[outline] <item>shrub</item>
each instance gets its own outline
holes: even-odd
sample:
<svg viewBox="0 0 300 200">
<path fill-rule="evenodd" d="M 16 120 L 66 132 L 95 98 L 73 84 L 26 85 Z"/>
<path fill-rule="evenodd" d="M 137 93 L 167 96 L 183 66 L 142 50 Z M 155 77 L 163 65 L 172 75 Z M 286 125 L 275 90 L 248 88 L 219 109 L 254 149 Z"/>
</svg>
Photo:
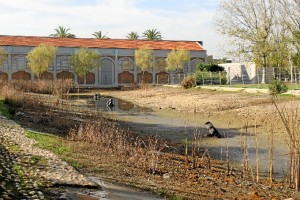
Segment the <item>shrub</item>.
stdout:
<svg viewBox="0 0 300 200">
<path fill-rule="evenodd" d="M 196 82 L 195 83 L 195 79 L 194 76 L 188 76 L 184 78 L 181 82 L 181 86 L 186 89 L 194 87 Z"/>
<path fill-rule="evenodd" d="M 197 85 L 208 84 L 226 84 L 227 82 L 227 75 L 225 71 L 221 72 L 222 73 L 216 72 L 211 72 L 201 71 L 197 70 L 194 75 L 195 79 Z"/>
<path fill-rule="evenodd" d="M 275 95 L 287 92 L 288 90 L 288 88 L 284 82 L 277 80 L 276 81 L 275 79 L 271 81 L 268 86 L 270 94 L 273 95 Z"/>
<path fill-rule="evenodd" d="M 197 67 L 197 71 L 208 71 L 213 72 L 224 71 L 224 67 L 220 66 L 216 64 L 210 64 L 200 63 Z"/>
</svg>

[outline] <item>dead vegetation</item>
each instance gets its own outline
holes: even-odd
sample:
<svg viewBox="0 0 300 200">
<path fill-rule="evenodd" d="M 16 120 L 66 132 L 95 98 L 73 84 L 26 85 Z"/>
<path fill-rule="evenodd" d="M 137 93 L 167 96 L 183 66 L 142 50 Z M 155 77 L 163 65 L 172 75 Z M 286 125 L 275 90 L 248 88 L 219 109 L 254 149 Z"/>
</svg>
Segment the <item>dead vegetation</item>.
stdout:
<svg viewBox="0 0 300 200">
<path fill-rule="evenodd" d="M 233 199 L 279 199 L 292 197 L 299 198 L 292 188 L 292 184 L 286 185 L 284 180 L 275 180 L 270 176 L 272 183 L 270 183 L 268 177 L 254 177 L 247 164 L 247 143 L 246 138 L 242 138 L 241 143 L 244 153 L 244 164 L 242 170 L 237 163 L 231 163 L 228 155 L 229 147 L 226 148 L 226 163 L 211 159 L 209 149 L 200 147 L 201 135 L 196 129 L 191 143 L 171 143 L 156 136 L 143 137 L 132 131 L 122 128 L 116 120 L 107 119 L 105 115 L 82 109 L 76 109 L 67 102 L 56 97 L 22 93 L 18 90 L 12 89 L 8 84 L 1 88 L 1 94 L 10 105 L 16 119 L 26 126 L 37 128 L 43 128 L 46 132 L 58 133 L 64 138 L 67 144 L 73 147 L 73 156 L 83 166 L 79 169 L 86 173 L 98 175 L 107 179 L 132 185 L 143 189 L 147 188 L 170 198 L 175 197 L 182 197 L 186 199 L 220 199 L 224 198 Z M 149 91 L 134 91 L 136 100 L 161 95 L 166 101 L 179 91 L 171 90 L 167 93 L 163 90 L 157 90 L 158 94 L 153 94 L 150 87 Z M 184 91 L 180 96 L 196 96 L 197 92 Z M 223 94 L 211 93 L 218 99 Z M 178 108 L 177 100 L 173 98 L 174 107 Z M 240 104 L 246 104 L 242 96 Z M 199 105 L 194 105 L 199 112 Z M 244 128 L 251 126 L 247 123 Z M 289 180 L 295 180 L 294 176 Z M 239 104 L 236 109 L 241 108 Z M 188 105 L 183 105 L 183 109 Z M 220 111 L 217 107 L 216 111 Z"/>
</svg>

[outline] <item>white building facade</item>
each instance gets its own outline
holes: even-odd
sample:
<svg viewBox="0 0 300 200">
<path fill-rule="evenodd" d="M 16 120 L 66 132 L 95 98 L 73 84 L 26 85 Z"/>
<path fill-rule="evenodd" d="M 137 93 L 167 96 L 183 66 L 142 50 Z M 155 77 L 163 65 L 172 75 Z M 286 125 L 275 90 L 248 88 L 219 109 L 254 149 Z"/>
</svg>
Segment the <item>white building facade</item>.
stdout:
<svg viewBox="0 0 300 200">
<path fill-rule="evenodd" d="M 154 41 L 144 40 L 99 39 L 85 38 L 64 38 L 46 37 L 24 36 L 0 36 L 0 48 L 4 49 L 7 53 L 7 58 L 0 68 L 0 80 L 35 80 L 36 78 L 29 68 L 26 56 L 33 48 L 43 44 L 49 44 L 58 47 L 55 57 L 53 61 L 46 72 L 42 74 L 42 78 L 52 80 L 67 78 L 71 78 L 79 85 L 84 84 L 84 81 L 73 73 L 70 58 L 78 49 L 82 47 L 97 51 L 102 57 L 99 63 L 99 67 L 88 73 L 86 77 L 86 85 L 95 86 L 115 86 L 131 84 L 137 84 L 141 83 L 141 78 L 143 73 L 143 81 L 147 83 L 156 84 L 173 84 L 177 82 L 178 73 L 166 71 L 166 59 L 169 52 L 174 49 L 184 49 L 189 51 L 191 56 L 190 60 L 184 67 L 179 76 L 191 74 L 195 71 L 197 65 L 206 61 L 207 56 L 201 42 L 193 41 L 174 41 L 158 40 Z M 134 51 L 142 47 L 148 48 L 153 50 L 153 65 L 149 66 L 148 70 L 142 73 L 138 66 L 136 66 L 134 58 Z"/>
</svg>

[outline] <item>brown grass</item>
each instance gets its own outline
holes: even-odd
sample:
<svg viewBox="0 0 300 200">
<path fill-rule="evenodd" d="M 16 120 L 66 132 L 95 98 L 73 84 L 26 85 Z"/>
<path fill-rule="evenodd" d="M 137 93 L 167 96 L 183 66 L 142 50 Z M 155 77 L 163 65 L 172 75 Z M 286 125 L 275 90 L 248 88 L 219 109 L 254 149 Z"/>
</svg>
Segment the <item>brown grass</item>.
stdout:
<svg viewBox="0 0 300 200">
<path fill-rule="evenodd" d="M 33 95 L 29 95 L 22 92 L 14 91 L 7 86 L 3 93 L 14 105 L 22 106 L 16 108 L 16 111 L 21 111 L 30 116 L 35 125 L 45 127 L 49 129 L 55 127 L 63 132 L 66 137 L 66 142 L 74 147 L 74 158 L 84 166 L 82 169 L 91 173 L 99 173 L 106 178 L 116 180 L 145 188 L 146 187 L 157 191 L 162 188 L 173 194 L 179 194 L 183 196 L 187 199 L 205 199 L 222 198 L 225 196 L 230 199 L 234 199 L 237 195 L 244 199 L 251 198 L 248 193 L 252 190 L 255 194 L 263 196 L 261 199 L 266 199 L 272 196 L 283 197 L 281 196 L 289 197 L 290 193 L 283 194 L 280 189 L 269 188 L 266 192 L 263 187 L 264 183 L 262 177 L 259 183 L 246 184 L 252 179 L 245 176 L 242 179 L 242 173 L 234 169 L 232 164 L 229 172 L 229 163 L 224 163 L 211 159 L 208 149 L 201 156 L 197 142 L 201 139 L 195 131 L 192 151 L 189 151 L 188 160 L 187 164 L 184 155 L 163 152 L 168 144 L 168 143 L 155 136 L 141 137 L 129 130 L 120 128 L 116 121 L 107 119 L 98 113 L 88 112 L 84 110 L 75 110 L 74 108 L 67 106 L 66 102 L 56 104 L 52 101 L 50 96 Z M 193 91 L 181 91 L 170 89 L 169 91 L 151 88 L 137 91 L 125 91 L 134 94 L 132 98 L 143 101 L 146 97 L 151 103 L 153 97 L 159 95 L 167 101 L 173 101 L 168 98 L 172 93 L 184 97 L 192 96 L 195 97 L 200 94 Z M 178 104 L 184 108 L 189 105 L 184 105 L 181 99 L 173 99 L 174 107 L 178 108 Z M 212 91 L 211 95 L 217 97 L 214 105 L 218 105 L 218 101 L 221 101 L 221 95 Z M 194 105 L 199 110 L 196 102 L 192 102 L 189 106 Z M 164 178 L 164 174 L 169 174 L 170 178 Z M 25 125 L 29 125 L 30 121 L 24 121 Z M 241 97 L 240 102 L 246 104 Z M 239 109 L 239 105 L 232 109 Z M 19 120 L 26 120 L 20 116 Z"/>
<path fill-rule="evenodd" d="M 68 93 L 73 87 L 73 81 L 70 79 L 63 79 L 55 81 L 41 80 L 30 81 L 20 80 L 16 80 L 0 82 L 0 88 L 5 91 L 1 91 L 1 95 L 6 94 L 4 93 L 8 90 L 13 90 L 19 92 L 31 92 L 43 94 L 50 94 L 62 97 L 62 95 Z"/>
</svg>

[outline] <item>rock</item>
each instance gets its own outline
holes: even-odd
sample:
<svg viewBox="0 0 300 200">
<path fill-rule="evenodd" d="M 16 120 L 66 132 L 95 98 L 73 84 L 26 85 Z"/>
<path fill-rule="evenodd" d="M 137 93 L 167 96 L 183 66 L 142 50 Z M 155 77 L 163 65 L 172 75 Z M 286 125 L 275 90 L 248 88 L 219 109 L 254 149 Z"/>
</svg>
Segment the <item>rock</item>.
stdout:
<svg viewBox="0 0 300 200">
<path fill-rule="evenodd" d="M 171 175 L 170 173 L 167 173 L 163 174 L 163 176 L 164 179 L 168 179 L 172 176 Z"/>
<path fill-rule="evenodd" d="M 208 122 L 205 123 L 205 127 L 207 128 L 208 132 L 207 136 L 211 137 L 215 137 L 220 138 L 222 137 L 220 133 L 218 131 L 213 125 L 212 123 L 208 121 Z"/>
<path fill-rule="evenodd" d="M 30 195 L 34 195 L 35 193 L 35 191 L 30 191 L 29 193 Z"/>
</svg>

